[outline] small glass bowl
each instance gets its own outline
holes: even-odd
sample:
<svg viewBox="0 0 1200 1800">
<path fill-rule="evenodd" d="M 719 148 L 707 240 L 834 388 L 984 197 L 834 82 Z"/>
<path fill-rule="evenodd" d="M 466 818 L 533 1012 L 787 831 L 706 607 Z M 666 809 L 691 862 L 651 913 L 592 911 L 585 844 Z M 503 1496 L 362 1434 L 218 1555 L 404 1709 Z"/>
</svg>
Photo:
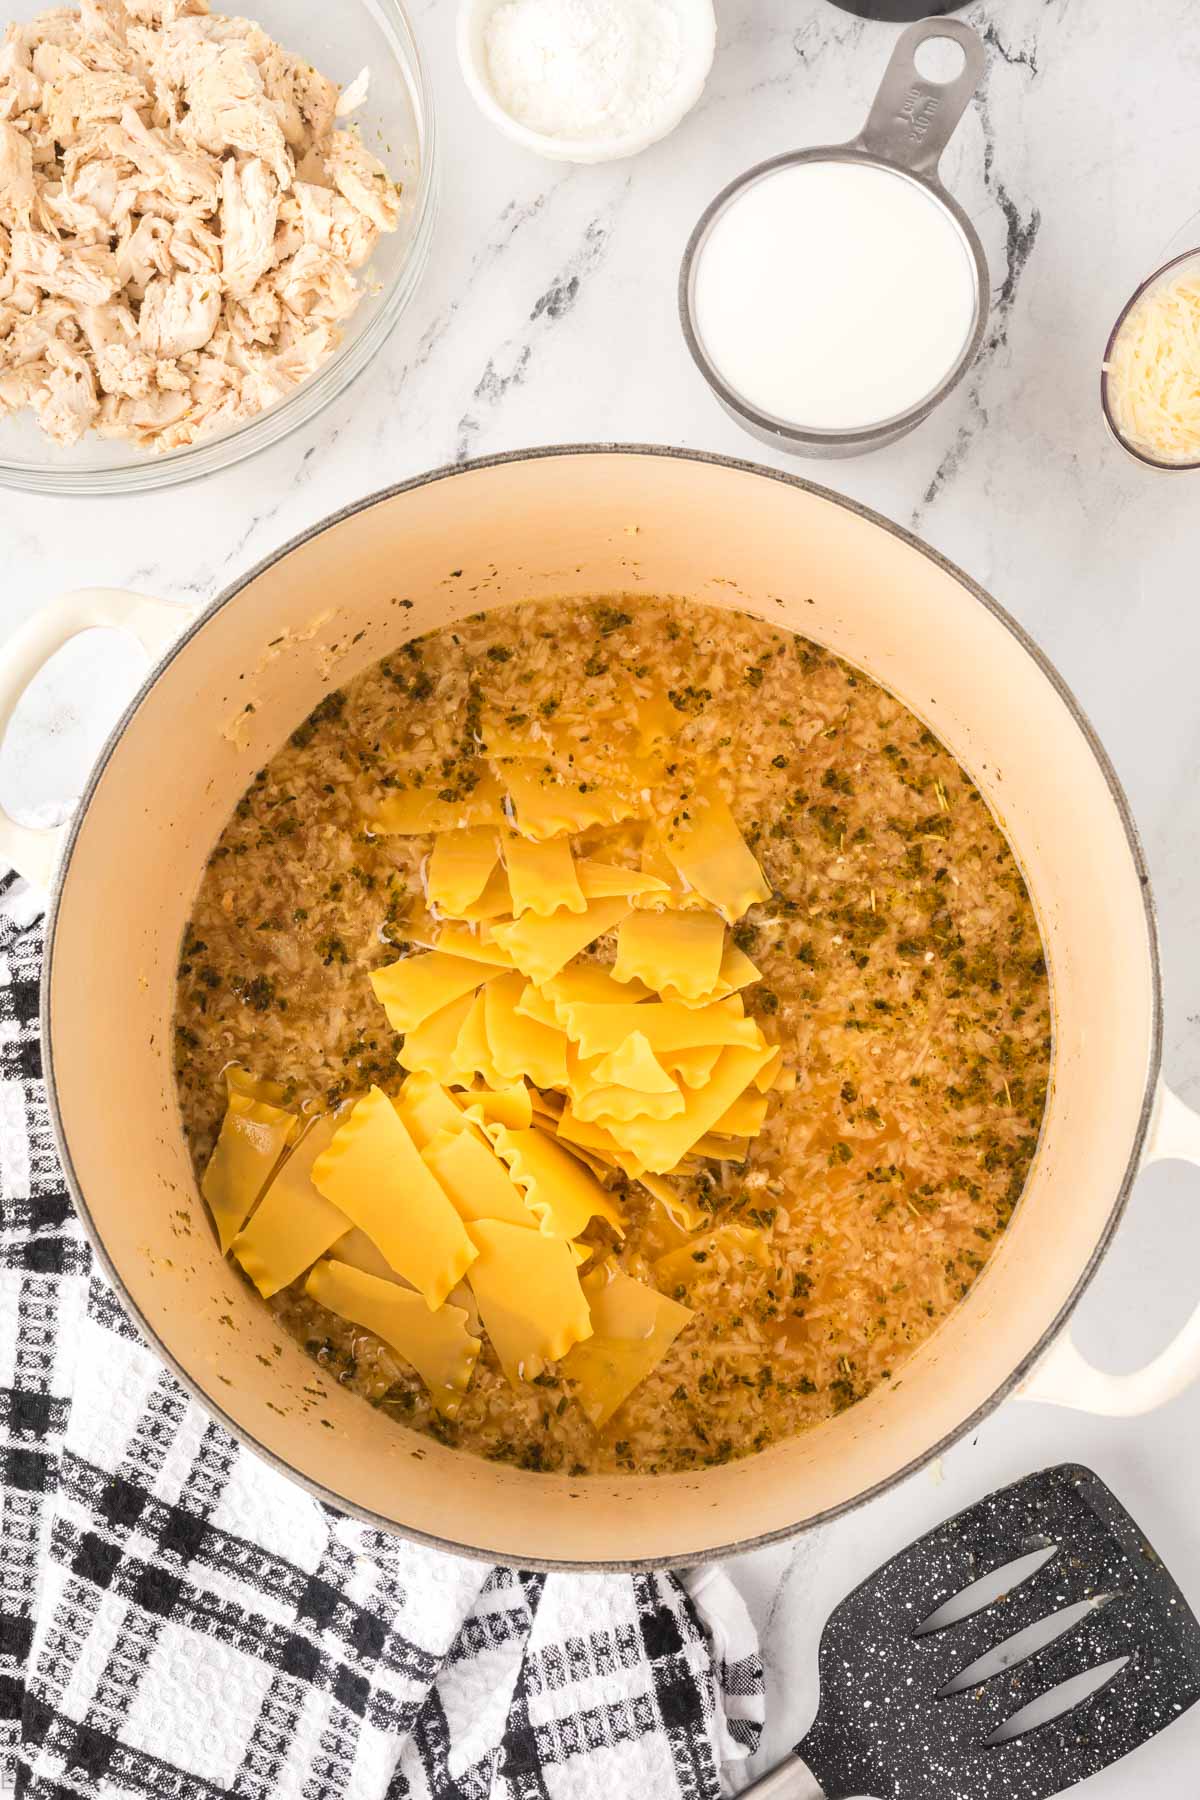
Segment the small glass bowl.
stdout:
<svg viewBox="0 0 1200 1800">
<path fill-rule="evenodd" d="M 1105 424 L 1113 440 L 1130 458 L 1143 466 L 1159 472 L 1190 472 L 1200 468 L 1200 458 L 1185 462 L 1160 460 L 1129 441 L 1117 425 L 1109 392 L 1109 364 L 1119 336 L 1131 312 L 1147 293 L 1190 263 L 1200 264 L 1200 249 L 1192 248 L 1177 255 L 1162 265 L 1140 284 L 1120 312 L 1107 341 L 1102 361 L 1100 384 L 1101 409 Z"/>
<path fill-rule="evenodd" d="M 45 437 L 31 412 L 0 419 L 0 484 L 42 494 L 92 496 L 148 491 L 213 474 L 279 442 L 341 395 L 379 350 L 414 293 L 428 257 L 436 210 L 436 139 L 432 92 L 401 0 L 254 0 L 241 9 L 284 47 L 305 56 L 319 71 L 346 87 L 365 65 L 371 74 L 367 100 L 351 115 L 367 148 L 380 157 L 403 188 L 404 202 L 398 231 L 381 237 L 369 264 L 356 274 L 364 289 L 359 306 L 345 322 L 342 343 L 315 374 L 271 408 L 234 427 L 175 450 L 155 454 L 90 432 L 74 446 L 57 446 Z M 53 0 L 10 0 L 6 16 L 26 20 L 45 10 Z"/>
</svg>

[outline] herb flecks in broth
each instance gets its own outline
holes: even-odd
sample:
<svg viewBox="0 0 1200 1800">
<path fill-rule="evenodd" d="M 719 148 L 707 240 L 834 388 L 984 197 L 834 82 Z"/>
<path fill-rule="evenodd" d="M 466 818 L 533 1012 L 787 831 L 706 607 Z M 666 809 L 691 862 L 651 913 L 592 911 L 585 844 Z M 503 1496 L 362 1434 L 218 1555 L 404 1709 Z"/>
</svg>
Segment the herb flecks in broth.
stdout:
<svg viewBox="0 0 1200 1800">
<path fill-rule="evenodd" d="M 481 746 L 537 728 L 574 746 L 580 782 L 609 758 L 610 722 L 653 686 L 685 718 L 675 740 L 681 765 L 711 769 L 770 887 L 727 934 L 760 976 L 742 990 L 747 1015 L 783 1050 L 796 1087 L 774 1094 L 744 1162 L 702 1159 L 666 1183 L 673 1208 L 620 1174 L 600 1174 L 625 1224 L 623 1240 L 600 1218 L 584 1234 L 595 1258 L 690 1312 L 651 1370 L 597 1427 L 578 1400 L 569 1356 L 513 1390 L 487 1337 L 450 1420 L 410 1363 L 291 1283 L 267 1302 L 327 1369 L 396 1417 L 468 1450 L 547 1470 L 689 1469 L 741 1455 L 821 1421 L 888 1380 L 972 1286 L 1021 1194 L 1037 1140 L 1050 1062 L 1048 983 L 1036 923 L 1018 868 L 982 798 L 935 736 L 883 689 L 816 646 L 741 615 L 679 602 L 617 599 L 543 603 L 477 617 L 404 647 L 319 706 L 251 785 L 213 853 L 181 952 L 176 1059 L 185 1124 L 198 1171 L 206 1166 L 226 1109 L 222 1072 L 231 1061 L 276 1079 L 282 1106 L 326 1109 L 378 1089 L 399 1095 L 401 1042 L 377 1004 L 368 977 L 429 937 L 422 871 L 433 837 L 376 836 L 364 821 L 382 799 L 420 794 L 460 808 L 479 795 Z M 629 822 L 627 852 L 605 848 L 602 860 L 644 867 L 641 824 Z M 620 820 L 575 837 L 577 863 L 622 826 Z M 587 954 L 611 965 L 615 934 Z"/>
</svg>

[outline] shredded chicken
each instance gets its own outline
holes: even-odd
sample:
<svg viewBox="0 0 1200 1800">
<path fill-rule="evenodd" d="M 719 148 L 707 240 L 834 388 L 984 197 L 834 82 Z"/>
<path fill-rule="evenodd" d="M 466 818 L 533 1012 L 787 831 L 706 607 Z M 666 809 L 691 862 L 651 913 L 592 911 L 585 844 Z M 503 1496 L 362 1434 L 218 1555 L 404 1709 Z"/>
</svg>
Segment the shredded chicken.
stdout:
<svg viewBox="0 0 1200 1800">
<path fill-rule="evenodd" d="M 49 438 L 68 446 L 90 429 L 155 450 L 173 449 L 253 416 L 308 379 L 339 343 L 342 323 L 362 297 L 354 275 L 400 218 L 400 189 L 342 120 L 366 94 L 365 70 L 341 94 L 336 84 L 272 40 L 252 20 L 210 13 L 207 0 L 80 0 L 79 12 L 59 8 L 8 26 L 0 43 L 0 417 L 30 407 Z"/>
</svg>

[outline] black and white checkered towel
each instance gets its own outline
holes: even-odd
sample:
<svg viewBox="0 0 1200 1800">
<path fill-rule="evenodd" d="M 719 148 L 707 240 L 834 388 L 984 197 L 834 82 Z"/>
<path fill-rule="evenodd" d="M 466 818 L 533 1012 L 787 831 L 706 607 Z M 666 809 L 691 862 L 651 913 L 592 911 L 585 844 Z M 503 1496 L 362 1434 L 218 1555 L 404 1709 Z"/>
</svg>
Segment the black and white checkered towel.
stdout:
<svg viewBox="0 0 1200 1800">
<path fill-rule="evenodd" d="M 335 1513 L 271 1470 L 205 1416 L 135 1332 L 109 1287 L 93 1271 L 54 1150 L 41 1074 L 37 992 L 41 952 L 41 899 L 10 875 L 0 885 L 0 1765 L 31 1800 L 106 1794 L 178 1800 L 592 1800 L 709 1800 L 722 1792 L 722 1766 L 743 1759 L 758 1741 L 763 1707 L 761 1670 L 749 1617 L 727 1578 L 713 1569 L 694 1577 L 520 1574 L 430 1552 Z"/>
</svg>

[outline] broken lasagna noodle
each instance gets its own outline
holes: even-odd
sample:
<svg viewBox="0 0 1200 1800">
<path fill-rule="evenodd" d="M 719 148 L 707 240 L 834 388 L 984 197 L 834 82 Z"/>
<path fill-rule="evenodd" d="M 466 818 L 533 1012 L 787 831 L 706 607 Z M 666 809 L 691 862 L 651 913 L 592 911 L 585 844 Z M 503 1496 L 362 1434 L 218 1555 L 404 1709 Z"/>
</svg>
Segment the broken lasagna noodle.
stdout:
<svg viewBox="0 0 1200 1800">
<path fill-rule="evenodd" d="M 498 609 L 413 641 L 323 701 L 255 780 L 211 856 L 182 949 L 176 1027 L 178 1084 L 188 1141 L 223 1248 L 325 1370 L 399 1420 L 463 1449 L 537 1470 L 685 1471 L 753 1452 L 830 1417 L 888 1380 L 971 1288 L 1019 1199 L 1036 1146 L 1050 1064 L 1049 984 L 1032 907 L 1010 850 L 977 790 L 931 732 L 879 686 L 807 641 L 736 613 L 679 601 L 614 598 Z"/>
</svg>

